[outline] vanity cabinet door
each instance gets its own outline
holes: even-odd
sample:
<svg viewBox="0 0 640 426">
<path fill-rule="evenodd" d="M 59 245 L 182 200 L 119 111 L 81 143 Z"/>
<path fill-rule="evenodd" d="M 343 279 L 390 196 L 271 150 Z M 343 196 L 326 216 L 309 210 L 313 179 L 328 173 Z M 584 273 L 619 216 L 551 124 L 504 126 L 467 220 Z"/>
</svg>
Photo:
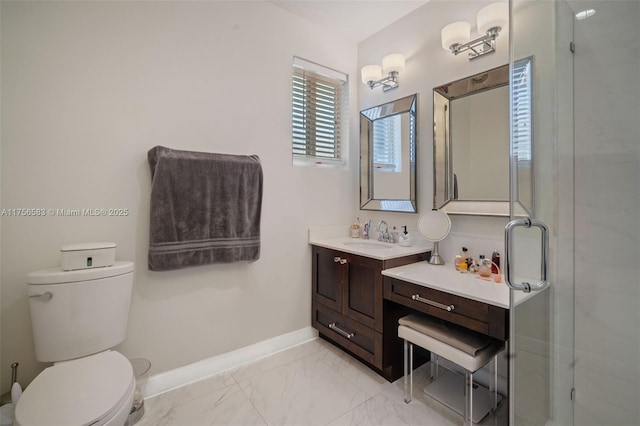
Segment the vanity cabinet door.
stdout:
<svg viewBox="0 0 640 426">
<path fill-rule="evenodd" d="M 382 276 L 381 274 L 383 263 L 382 261 L 354 255 L 347 256 L 348 263 L 348 267 L 346 271 L 347 277 L 347 284 L 343 288 L 343 314 L 379 332 L 382 332 Z"/>
<path fill-rule="evenodd" d="M 381 316 L 382 306 L 382 261 L 314 246 L 313 251 L 313 300 L 318 302 L 368 327 L 380 332 L 382 331 L 382 320 Z"/>
<path fill-rule="evenodd" d="M 340 312 L 342 311 L 343 289 L 343 283 L 345 278 L 346 260 L 342 261 L 345 257 L 341 257 L 342 253 L 327 249 L 318 247 L 313 247 L 312 272 L 312 284 L 313 286 L 312 299 L 328 307 Z"/>
</svg>

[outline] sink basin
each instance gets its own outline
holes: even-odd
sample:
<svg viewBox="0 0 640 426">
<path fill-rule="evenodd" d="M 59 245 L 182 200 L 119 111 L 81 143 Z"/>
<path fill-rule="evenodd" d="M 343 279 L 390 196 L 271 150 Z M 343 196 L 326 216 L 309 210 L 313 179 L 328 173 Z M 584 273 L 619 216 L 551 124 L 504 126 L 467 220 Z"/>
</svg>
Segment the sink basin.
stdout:
<svg viewBox="0 0 640 426">
<path fill-rule="evenodd" d="M 352 242 L 344 242 L 343 244 L 349 247 L 356 249 L 362 249 L 369 250 L 373 249 L 375 250 L 386 249 L 390 249 L 394 245 L 380 242 L 368 241 L 354 241 Z"/>
</svg>

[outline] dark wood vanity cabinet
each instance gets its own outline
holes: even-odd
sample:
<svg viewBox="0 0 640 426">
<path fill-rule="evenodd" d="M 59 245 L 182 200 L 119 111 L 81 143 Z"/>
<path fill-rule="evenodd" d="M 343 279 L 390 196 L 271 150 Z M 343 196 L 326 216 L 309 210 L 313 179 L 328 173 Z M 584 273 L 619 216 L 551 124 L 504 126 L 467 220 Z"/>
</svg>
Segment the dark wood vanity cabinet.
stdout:
<svg viewBox="0 0 640 426">
<path fill-rule="evenodd" d="M 383 297 L 400 305 L 408 307 L 414 310 L 466 328 L 502 341 L 507 339 L 508 310 L 507 309 L 426 287 L 389 277 L 384 277 L 384 292 Z"/>
<path fill-rule="evenodd" d="M 382 373 L 385 368 L 385 357 L 383 351 L 383 282 L 382 270 L 424 260 L 428 253 L 423 253 L 385 260 L 378 260 L 321 247 L 312 246 L 312 324 L 323 337 L 335 343 L 363 360 Z"/>
</svg>

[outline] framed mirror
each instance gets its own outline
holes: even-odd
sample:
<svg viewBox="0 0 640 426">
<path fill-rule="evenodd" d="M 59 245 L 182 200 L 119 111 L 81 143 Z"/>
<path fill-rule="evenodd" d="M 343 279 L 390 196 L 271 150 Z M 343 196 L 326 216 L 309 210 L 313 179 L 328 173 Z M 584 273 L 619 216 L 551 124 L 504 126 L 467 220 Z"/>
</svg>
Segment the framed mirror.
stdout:
<svg viewBox="0 0 640 426">
<path fill-rule="evenodd" d="M 367 210 L 404 212 L 417 213 L 416 194 L 416 122 L 417 94 L 393 101 L 360 112 L 360 209 Z"/>
<path fill-rule="evenodd" d="M 510 166 L 516 175 L 516 210 L 533 211 L 533 197 L 531 173 L 531 128 L 530 65 L 531 59 L 518 62 L 528 71 L 518 73 L 519 80 L 514 77 L 514 141 L 517 157 L 514 164 L 510 164 L 510 148 L 509 144 L 510 116 L 509 65 L 503 66 L 437 87 L 433 89 L 434 115 L 434 207 L 451 214 L 509 216 Z M 524 133 L 528 133 L 528 144 L 525 140 Z M 522 139 L 518 144 L 518 137 L 521 133 Z"/>
</svg>

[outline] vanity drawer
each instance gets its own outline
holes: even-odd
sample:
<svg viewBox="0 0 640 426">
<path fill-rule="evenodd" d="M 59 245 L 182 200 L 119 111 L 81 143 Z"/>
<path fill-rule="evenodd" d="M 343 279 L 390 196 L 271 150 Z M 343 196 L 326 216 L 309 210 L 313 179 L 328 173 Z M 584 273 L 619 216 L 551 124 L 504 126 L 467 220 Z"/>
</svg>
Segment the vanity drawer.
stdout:
<svg viewBox="0 0 640 426">
<path fill-rule="evenodd" d="M 373 366 L 380 369 L 382 368 L 382 334 L 355 321 L 321 304 L 314 301 L 312 305 L 313 314 L 312 325 L 323 335 Z"/>
<path fill-rule="evenodd" d="M 396 302 L 413 309 L 501 340 L 506 340 L 507 311 L 502 308 L 426 287 L 384 276 L 384 298 Z"/>
</svg>

